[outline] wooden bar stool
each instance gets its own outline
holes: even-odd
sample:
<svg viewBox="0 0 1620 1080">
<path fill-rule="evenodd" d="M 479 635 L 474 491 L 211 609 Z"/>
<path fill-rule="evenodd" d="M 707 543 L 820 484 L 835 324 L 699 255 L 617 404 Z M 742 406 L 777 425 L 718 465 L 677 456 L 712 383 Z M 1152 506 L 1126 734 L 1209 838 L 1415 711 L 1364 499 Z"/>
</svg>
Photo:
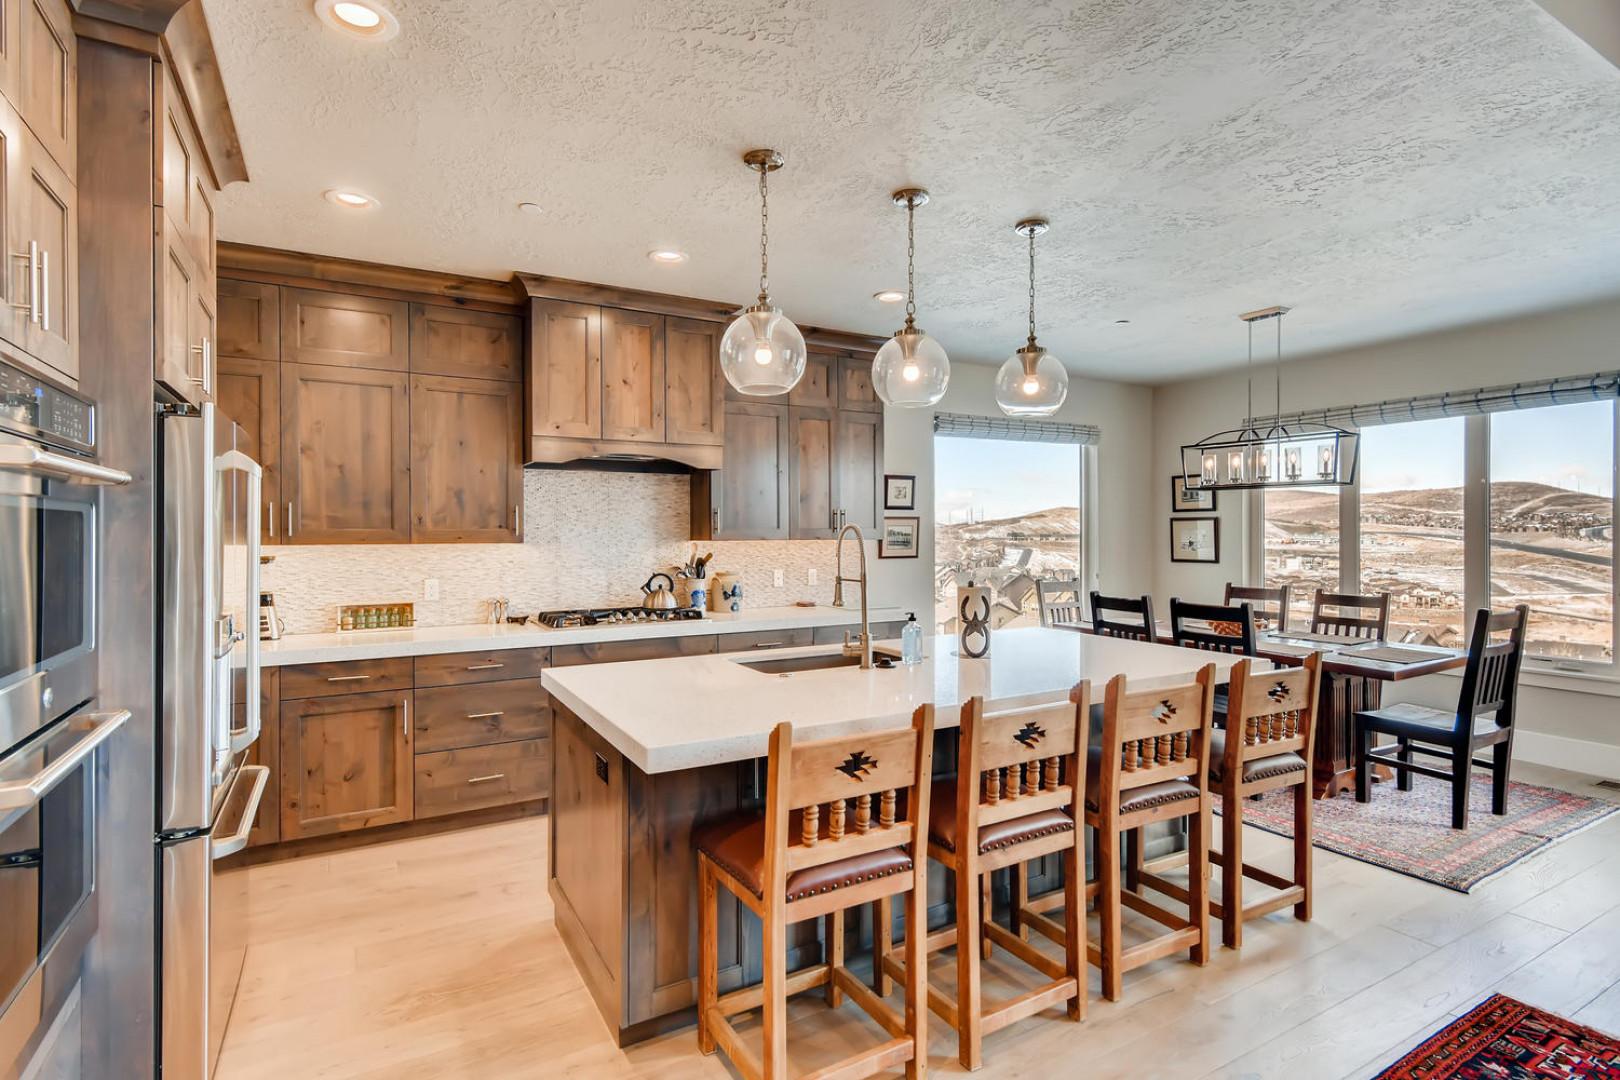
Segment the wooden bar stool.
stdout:
<svg viewBox="0 0 1620 1080">
<path fill-rule="evenodd" d="M 786 1034 L 787 1000 L 790 995 L 824 985 L 833 1008 L 848 994 L 892 1038 L 815 1073 L 853 1080 L 904 1065 L 907 1078 L 926 1075 L 925 934 L 908 935 L 905 1016 L 901 1016 L 843 965 L 844 912 L 852 906 L 906 894 L 908 926 L 926 926 L 926 865 L 924 839 L 929 810 L 934 718 L 932 705 L 918 708 L 910 728 L 793 745 L 791 724 L 779 723 L 771 735 L 765 812 L 720 820 L 693 834 L 700 868 L 698 1039 L 703 1054 L 723 1049 L 735 1068 L 749 1080 L 783 1080 L 787 1075 Z M 763 922 L 764 984 L 718 996 L 717 885 L 727 888 Z M 827 916 L 827 961 L 789 974 L 786 969 L 786 929 L 791 923 Z M 757 1008 L 763 1008 L 763 1055 L 757 1055 L 730 1023 L 729 1017 Z"/>
<path fill-rule="evenodd" d="M 1112 1002 L 1121 996 L 1124 973 L 1187 947 L 1194 964 L 1208 963 L 1209 851 L 1211 798 L 1205 783 L 1209 751 L 1215 667 L 1212 663 L 1201 668 L 1195 682 L 1164 689 L 1128 691 L 1124 675 L 1116 675 L 1107 686 L 1102 744 L 1089 753 L 1085 820 L 1095 831 L 1099 946 L 1087 948 L 1092 963 L 1101 967 L 1103 996 Z M 1121 875 L 1120 837 L 1151 823 L 1185 817 L 1189 820 L 1187 914 L 1186 919 L 1146 899 Z M 1123 943 L 1122 913 L 1125 906 L 1169 928 L 1165 934 L 1127 948 Z M 1161 881 L 1140 868 L 1131 877 L 1159 888 Z"/>
<path fill-rule="evenodd" d="M 1297 919 L 1310 920 L 1313 854 L 1311 768 L 1322 653 L 1314 652 L 1306 658 L 1302 666 L 1251 674 L 1251 660 L 1242 660 L 1231 670 L 1227 727 L 1212 733 L 1208 780 L 1210 790 L 1221 796 L 1223 847 L 1209 858 L 1223 869 L 1220 902 L 1211 904 L 1212 913 L 1222 920 L 1224 945 L 1241 949 L 1243 921 L 1291 906 Z M 1293 875 L 1290 879 L 1244 862 L 1242 821 L 1245 799 L 1283 788 L 1293 788 L 1295 826 Z M 1244 877 L 1254 879 L 1278 891 L 1246 905 L 1243 901 Z M 1167 884 L 1154 880 L 1154 886 L 1165 890 Z"/>
<path fill-rule="evenodd" d="M 962 708 L 958 778 L 935 781 L 930 801 L 929 856 L 953 872 L 956 894 L 956 926 L 926 936 L 928 954 L 956 946 L 958 984 L 955 1000 L 929 985 L 927 1005 L 958 1030 L 960 1063 L 969 1070 L 981 1068 L 983 1036 L 1065 1001 L 1069 1020 L 1084 1019 L 1086 1002 L 1083 830 L 1078 828 L 1089 722 L 1090 683 L 1082 682 L 1071 691 L 1069 704 L 1016 708 L 987 707 L 982 697 L 974 697 Z M 993 871 L 1059 852 L 1063 859 L 1066 925 L 1060 928 L 1040 914 L 1024 912 L 1025 924 L 1044 931 L 1066 950 L 1063 962 L 1049 956 L 990 919 L 987 888 Z M 1048 978 L 1047 982 L 987 1008 L 982 998 L 981 964 L 997 945 Z M 907 967 L 885 951 L 883 965 L 894 978 L 906 978 Z M 907 922 L 908 941 L 922 933 L 921 925 Z M 879 918 L 886 918 L 886 901 L 879 901 Z"/>
</svg>

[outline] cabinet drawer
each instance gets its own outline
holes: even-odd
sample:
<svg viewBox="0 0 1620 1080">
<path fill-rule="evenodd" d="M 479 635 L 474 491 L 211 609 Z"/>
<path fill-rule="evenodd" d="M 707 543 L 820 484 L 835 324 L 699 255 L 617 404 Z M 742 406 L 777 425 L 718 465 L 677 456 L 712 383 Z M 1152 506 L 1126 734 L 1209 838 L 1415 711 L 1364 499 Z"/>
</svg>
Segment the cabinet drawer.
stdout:
<svg viewBox="0 0 1620 1080">
<path fill-rule="evenodd" d="M 412 685 L 412 660 L 406 657 L 337 662 L 287 666 L 281 669 L 281 696 L 284 701 L 354 693 L 410 689 Z"/>
<path fill-rule="evenodd" d="M 530 648 L 457 653 L 416 657 L 414 661 L 414 683 L 417 688 L 521 679 L 537 678 L 550 659 L 546 648 Z"/>
<path fill-rule="evenodd" d="M 552 666 L 563 666 L 711 654 L 717 651 L 716 637 L 712 635 L 694 636 L 556 646 L 552 647 Z"/>
<path fill-rule="evenodd" d="M 814 630 L 814 644 L 833 644 L 843 642 L 846 631 L 852 639 L 858 634 L 858 624 L 853 623 L 848 625 L 819 627 Z M 897 640 L 904 626 L 904 621 L 891 621 L 870 623 L 869 630 L 873 641 Z"/>
<path fill-rule="evenodd" d="M 417 689 L 414 696 L 416 712 L 414 744 L 417 754 L 549 736 L 551 725 L 551 704 L 549 695 L 543 691 L 537 677 L 497 683 Z"/>
<path fill-rule="evenodd" d="M 718 639 L 718 651 L 723 653 L 766 649 L 780 647 L 807 646 L 815 643 L 814 629 L 807 627 L 770 631 L 761 631 L 720 635 Z"/>
<path fill-rule="evenodd" d="M 415 817 L 419 819 L 545 798 L 549 791 L 551 739 L 535 739 L 489 746 L 451 750 L 415 757 Z"/>
</svg>

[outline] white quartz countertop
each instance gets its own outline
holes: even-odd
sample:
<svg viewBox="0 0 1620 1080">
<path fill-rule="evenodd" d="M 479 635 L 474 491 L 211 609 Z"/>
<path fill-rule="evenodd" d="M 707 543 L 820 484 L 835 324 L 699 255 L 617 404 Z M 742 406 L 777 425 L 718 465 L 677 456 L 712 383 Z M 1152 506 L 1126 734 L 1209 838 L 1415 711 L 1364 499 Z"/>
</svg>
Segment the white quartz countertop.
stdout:
<svg viewBox="0 0 1620 1080">
<path fill-rule="evenodd" d="M 526 625 L 479 625 L 435 627 L 404 630 L 290 635 L 261 643 L 261 658 L 265 666 L 432 655 L 465 651 L 542 647 L 557 645 L 827 627 L 852 626 L 859 622 L 859 607 L 820 606 L 809 608 L 786 606 L 742 610 L 737 613 L 708 613 L 704 619 L 560 629 Z M 905 619 L 905 611 L 884 607 L 869 612 L 872 623 Z"/>
<path fill-rule="evenodd" d="M 742 662 L 839 652 L 838 645 L 775 650 L 768 654 L 726 654 L 551 668 L 542 673 L 542 686 L 645 773 L 660 773 L 765 756 L 772 727 L 785 719 L 812 738 L 827 738 L 906 723 L 920 704 L 935 703 L 937 728 L 958 726 L 958 705 L 978 695 L 1014 706 L 1062 701 L 1078 681 L 1091 679 L 1093 702 L 1101 702 L 1108 679 L 1124 673 L 1134 689 L 1188 682 L 1204 664 L 1214 662 L 1223 677 L 1240 656 L 1089 635 L 1061 629 L 1022 628 L 994 633 L 990 658 L 959 659 L 955 636 L 925 637 L 923 664 L 863 671 L 854 666 L 775 675 L 752 670 Z"/>
</svg>

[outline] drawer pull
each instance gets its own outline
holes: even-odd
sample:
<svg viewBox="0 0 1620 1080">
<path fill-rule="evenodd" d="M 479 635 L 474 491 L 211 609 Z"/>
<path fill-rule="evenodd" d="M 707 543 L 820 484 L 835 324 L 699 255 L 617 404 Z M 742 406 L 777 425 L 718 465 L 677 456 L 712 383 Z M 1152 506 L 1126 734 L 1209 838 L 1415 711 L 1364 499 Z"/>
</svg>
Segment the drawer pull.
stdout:
<svg viewBox="0 0 1620 1080">
<path fill-rule="evenodd" d="M 465 782 L 469 785 L 484 783 L 499 780 L 505 777 L 505 772 L 470 778 Z"/>
<path fill-rule="evenodd" d="M 341 682 L 369 680 L 372 676 L 368 674 L 355 674 L 357 675 L 334 676 L 326 678 L 328 682 Z"/>
<path fill-rule="evenodd" d="M 478 719 L 497 718 L 504 715 L 504 711 L 493 711 L 466 715 L 466 719 Z"/>
<path fill-rule="evenodd" d="M 504 663 L 489 663 L 485 664 L 469 665 L 464 670 L 471 671 L 475 671 L 499 669 L 505 667 Z"/>
<path fill-rule="evenodd" d="M 752 645 L 753 648 L 767 648 L 783 646 L 785 642 L 779 640 L 775 641 L 771 641 L 757 642 Z"/>
</svg>

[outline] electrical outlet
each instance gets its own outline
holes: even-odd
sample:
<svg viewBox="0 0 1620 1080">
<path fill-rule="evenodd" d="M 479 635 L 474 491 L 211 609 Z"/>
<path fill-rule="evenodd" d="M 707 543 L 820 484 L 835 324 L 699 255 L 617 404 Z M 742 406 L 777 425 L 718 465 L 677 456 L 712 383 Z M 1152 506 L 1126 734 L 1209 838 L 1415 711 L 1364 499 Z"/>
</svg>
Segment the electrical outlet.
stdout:
<svg viewBox="0 0 1620 1080">
<path fill-rule="evenodd" d="M 438 579 L 434 578 L 427 578 L 423 580 L 423 600 L 429 602 L 440 600 L 440 584 Z"/>
<path fill-rule="evenodd" d="M 808 585 L 812 586 L 816 586 L 818 582 L 819 573 L 817 568 L 810 568 L 808 571 Z"/>
<path fill-rule="evenodd" d="M 775 587 L 780 588 L 784 586 L 785 582 L 785 575 L 783 569 L 773 569 L 773 583 Z"/>
</svg>

